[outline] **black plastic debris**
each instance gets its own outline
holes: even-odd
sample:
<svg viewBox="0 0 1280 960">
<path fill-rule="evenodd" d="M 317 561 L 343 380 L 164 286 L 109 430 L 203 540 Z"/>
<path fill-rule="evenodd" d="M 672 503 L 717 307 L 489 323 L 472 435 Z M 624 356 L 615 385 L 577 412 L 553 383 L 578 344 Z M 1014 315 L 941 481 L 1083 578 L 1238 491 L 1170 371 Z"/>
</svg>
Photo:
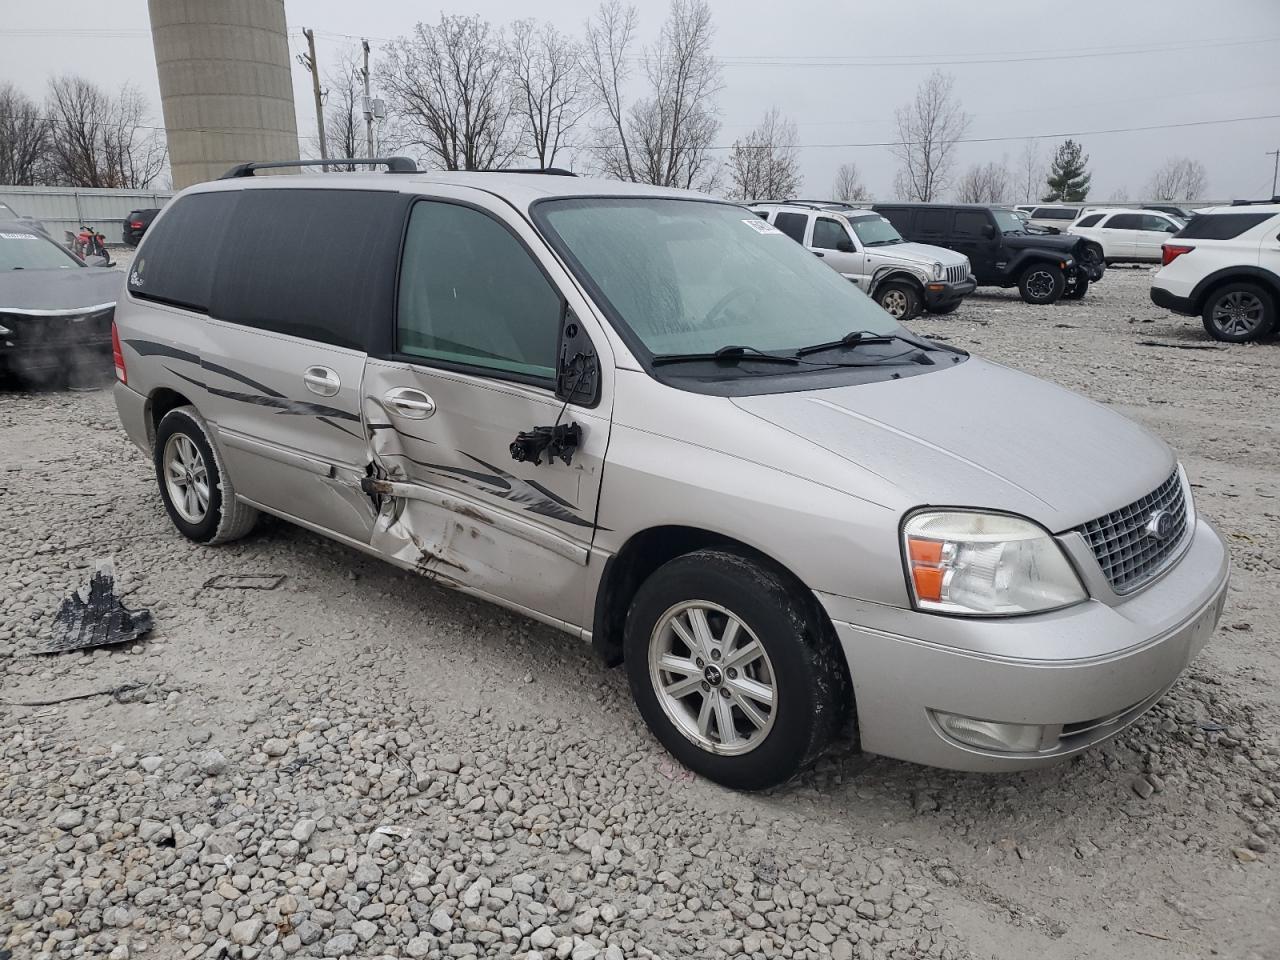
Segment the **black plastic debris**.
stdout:
<svg viewBox="0 0 1280 960">
<path fill-rule="evenodd" d="M 54 639 L 37 653 L 54 654 L 83 649 L 113 646 L 132 642 L 150 631 L 155 623 L 149 610 L 134 611 L 125 607 L 115 592 L 114 569 L 108 561 L 98 564 L 89 582 L 63 601 L 55 617 Z"/>
<path fill-rule="evenodd" d="M 204 589 L 233 589 L 272 590 L 279 586 L 285 578 L 283 574 L 251 575 L 217 574 L 204 583 Z"/>
</svg>

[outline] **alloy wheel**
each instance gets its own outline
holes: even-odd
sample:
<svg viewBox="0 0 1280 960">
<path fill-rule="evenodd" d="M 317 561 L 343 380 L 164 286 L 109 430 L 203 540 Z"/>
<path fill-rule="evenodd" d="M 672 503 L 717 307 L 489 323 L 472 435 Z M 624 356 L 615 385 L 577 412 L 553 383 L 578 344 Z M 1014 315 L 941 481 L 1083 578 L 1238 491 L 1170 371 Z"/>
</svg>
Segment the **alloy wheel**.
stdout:
<svg viewBox="0 0 1280 960">
<path fill-rule="evenodd" d="M 1027 292 L 1036 300 L 1045 300 L 1052 296 L 1054 288 L 1054 277 L 1048 270 L 1037 270 L 1029 275 L 1026 282 Z"/>
<path fill-rule="evenodd" d="M 881 307 L 896 319 L 902 319 L 906 314 L 908 306 L 906 295 L 899 290 L 891 290 L 885 294 L 881 300 Z"/>
<path fill-rule="evenodd" d="M 777 712 L 778 688 L 772 664 L 760 640 L 740 618 L 724 607 L 706 600 L 689 600 L 673 606 L 659 618 L 649 640 L 650 679 L 662 710 L 685 737 L 706 751 L 723 755 L 741 755 L 755 749 L 771 732 Z"/>
<path fill-rule="evenodd" d="M 210 499 L 210 484 L 205 460 L 193 441 L 184 433 L 173 433 L 166 443 L 163 458 L 163 473 L 169 498 L 178 514 L 189 523 L 198 524 L 203 521 L 208 511 Z"/>
<path fill-rule="evenodd" d="M 1236 290 L 1218 300 L 1213 309 L 1212 316 L 1214 325 L 1225 334 L 1232 336 L 1245 337 L 1257 331 L 1263 323 L 1265 312 L 1265 305 L 1258 297 L 1246 291 Z"/>
</svg>

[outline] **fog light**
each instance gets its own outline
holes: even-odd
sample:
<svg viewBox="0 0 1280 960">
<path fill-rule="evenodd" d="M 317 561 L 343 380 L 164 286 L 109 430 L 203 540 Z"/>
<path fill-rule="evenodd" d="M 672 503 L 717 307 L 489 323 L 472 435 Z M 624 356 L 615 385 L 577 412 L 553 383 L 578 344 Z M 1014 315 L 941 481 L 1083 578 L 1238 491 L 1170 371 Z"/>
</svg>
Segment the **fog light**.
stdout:
<svg viewBox="0 0 1280 960">
<path fill-rule="evenodd" d="M 1005 723 L 970 718 L 934 710 L 934 716 L 939 726 L 947 735 L 964 744 L 986 750 L 1016 753 L 1026 753 L 1037 752 L 1041 747 L 1044 725 Z"/>
</svg>

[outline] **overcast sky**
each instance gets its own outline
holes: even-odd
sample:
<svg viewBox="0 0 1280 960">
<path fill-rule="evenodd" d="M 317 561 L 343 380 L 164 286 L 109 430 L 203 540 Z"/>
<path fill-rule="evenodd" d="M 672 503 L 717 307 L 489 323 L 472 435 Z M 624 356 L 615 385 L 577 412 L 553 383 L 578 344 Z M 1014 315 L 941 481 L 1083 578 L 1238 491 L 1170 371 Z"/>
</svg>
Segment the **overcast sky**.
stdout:
<svg viewBox="0 0 1280 960">
<path fill-rule="evenodd" d="M 1017 0 L 874 2 L 787 0 L 711 0 L 715 18 L 714 53 L 723 58 L 722 145 L 746 133 L 773 104 L 797 123 L 806 195 L 827 195 L 840 162 L 855 161 L 874 196 L 890 196 L 896 162 L 885 147 L 846 146 L 894 139 L 893 113 L 936 64 L 955 75 L 955 90 L 972 119 L 968 137 L 1012 140 L 959 145 L 958 169 L 1006 156 L 1013 167 L 1027 136 L 1075 134 L 1083 141 L 1094 176 L 1091 199 L 1105 200 L 1121 189 L 1136 200 L 1153 170 L 1170 156 L 1184 155 L 1203 162 L 1208 172 L 1210 198 L 1261 197 L 1270 192 L 1273 159 L 1265 153 L 1280 147 L 1280 119 L 1140 131 L 1133 128 L 1280 113 L 1280 0 Z M 0 32 L 0 80 L 12 80 L 39 98 L 49 75 L 77 71 L 111 88 L 132 81 L 150 98 L 160 123 L 159 93 L 144 0 L 69 6 L 33 0 L 5 0 Z M 474 0 L 443 5 L 337 0 L 286 0 L 291 49 L 305 50 L 301 27 L 316 29 L 322 71 L 358 36 L 370 36 L 375 60 L 384 41 L 444 12 L 474 12 L 498 25 L 533 12 L 521 0 Z M 552 0 L 537 7 L 536 14 L 577 35 L 598 0 Z M 295 64 L 294 85 L 300 135 L 315 130 L 309 75 Z M 653 39 L 665 14 L 665 3 L 639 4 L 642 40 Z M 851 58 L 858 63 L 827 66 L 802 61 L 773 64 L 739 62 L 762 58 Z M 1041 141 L 1046 156 L 1061 137 Z"/>
</svg>

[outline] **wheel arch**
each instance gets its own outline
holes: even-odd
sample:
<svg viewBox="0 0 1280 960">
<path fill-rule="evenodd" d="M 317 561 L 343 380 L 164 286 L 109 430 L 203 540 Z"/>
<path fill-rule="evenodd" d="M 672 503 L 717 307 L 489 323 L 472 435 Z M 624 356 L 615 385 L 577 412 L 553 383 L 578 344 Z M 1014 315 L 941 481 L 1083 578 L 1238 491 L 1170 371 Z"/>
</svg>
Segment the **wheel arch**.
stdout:
<svg viewBox="0 0 1280 960">
<path fill-rule="evenodd" d="M 159 424 L 165 415 L 172 410 L 182 406 L 193 405 L 189 398 L 177 391 L 166 387 L 161 387 L 154 390 L 148 395 L 145 406 L 145 422 L 149 444 L 153 446 Z"/>
<path fill-rule="evenodd" d="M 873 277 L 871 284 L 868 290 L 868 295 L 873 296 L 884 284 L 901 281 L 909 282 L 916 287 L 922 298 L 924 294 L 925 282 L 921 277 L 907 268 L 900 266 L 882 267 Z"/>
<path fill-rule="evenodd" d="M 1220 269 L 1201 279 L 1193 289 L 1189 298 L 1197 314 L 1203 311 L 1210 296 L 1218 289 L 1227 284 L 1238 282 L 1249 282 L 1256 283 L 1268 291 L 1273 298 L 1275 307 L 1280 308 L 1280 276 L 1265 268 L 1252 265 L 1238 265 Z"/>
<path fill-rule="evenodd" d="M 836 643 L 834 625 L 817 597 L 789 567 L 763 551 L 730 536 L 694 526 L 678 525 L 664 525 L 647 528 L 632 535 L 617 553 L 607 560 L 596 590 L 591 639 L 593 648 L 607 666 L 617 666 L 623 661 L 623 630 L 632 599 L 642 583 L 655 571 L 670 560 L 704 548 L 730 548 L 747 556 L 776 572 L 791 584 L 804 599 L 832 641 Z M 848 680 L 848 667 L 844 657 L 839 656 L 840 662 Z"/>
</svg>

